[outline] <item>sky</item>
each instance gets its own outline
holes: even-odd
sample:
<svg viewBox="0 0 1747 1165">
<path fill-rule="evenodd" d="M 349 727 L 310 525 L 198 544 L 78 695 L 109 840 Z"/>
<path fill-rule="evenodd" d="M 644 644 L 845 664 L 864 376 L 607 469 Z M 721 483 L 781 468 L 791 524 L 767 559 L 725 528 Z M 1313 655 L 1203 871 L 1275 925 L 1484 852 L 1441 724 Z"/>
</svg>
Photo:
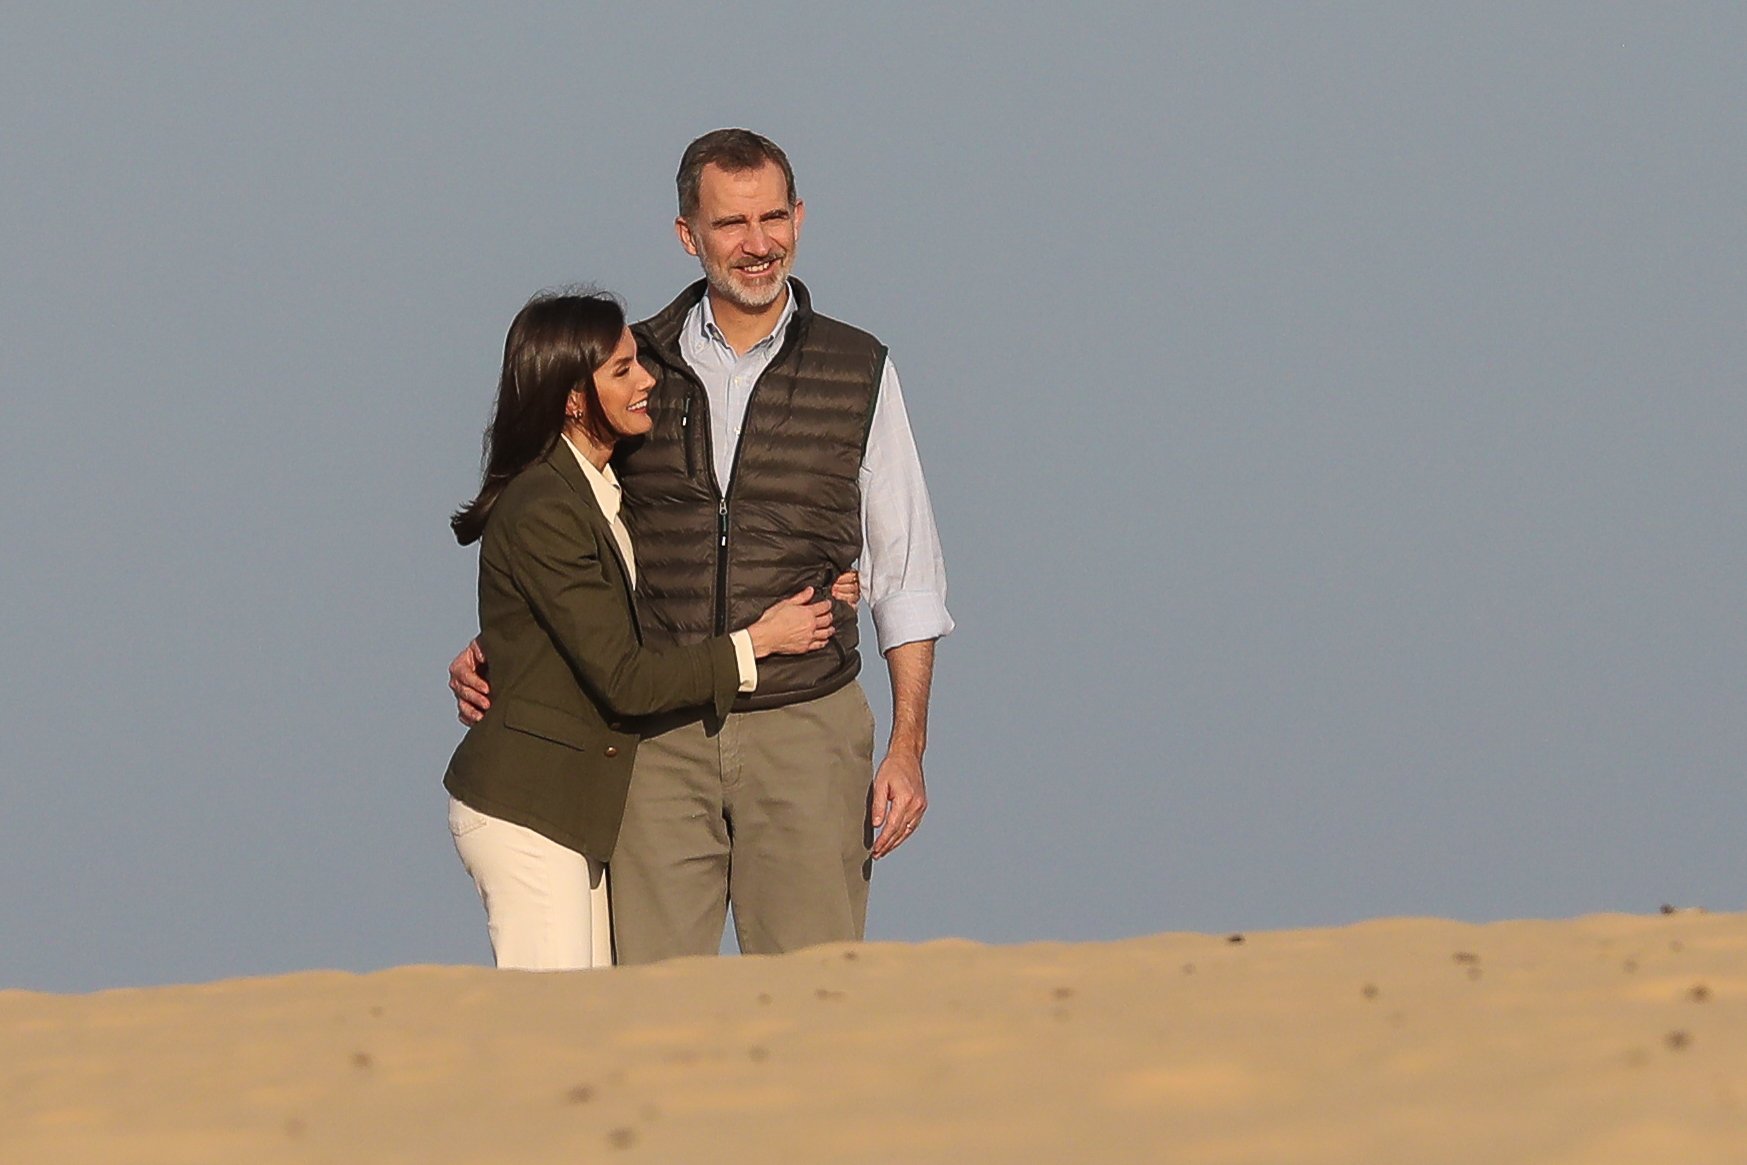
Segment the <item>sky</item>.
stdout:
<svg viewBox="0 0 1747 1165">
<path fill-rule="evenodd" d="M 673 237 L 673 169 L 690 138 L 723 125 L 754 127 L 786 147 L 809 212 L 796 266 L 820 309 L 878 334 L 899 371 L 947 555 L 956 632 L 940 645 L 926 766 L 932 808 L 916 838 L 875 870 L 869 939 L 1013 942 L 1329 925 L 1394 914 L 1485 919 L 1745 905 L 1747 808 L 1747 392 L 1747 11 L 1734 4 L 749 4 L 731 5 L 68 5 L 0 8 L 0 635 L 7 681 L 0 705 L 0 987 L 76 991 L 302 970 L 489 961 L 481 908 L 447 837 L 441 775 L 459 734 L 444 667 L 474 631 L 474 554 L 453 544 L 446 515 L 472 494 L 505 328 L 530 293 L 587 280 L 652 313 L 698 273 Z M 890 701 L 877 659 L 863 673 L 884 732 Z"/>
</svg>

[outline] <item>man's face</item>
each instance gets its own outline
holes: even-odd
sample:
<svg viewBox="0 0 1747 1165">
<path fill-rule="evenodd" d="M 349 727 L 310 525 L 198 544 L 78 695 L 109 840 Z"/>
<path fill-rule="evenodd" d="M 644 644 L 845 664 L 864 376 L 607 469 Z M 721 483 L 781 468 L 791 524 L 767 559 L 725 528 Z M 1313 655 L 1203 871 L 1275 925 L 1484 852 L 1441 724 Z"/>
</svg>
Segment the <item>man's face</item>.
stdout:
<svg viewBox="0 0 1747 1165">
<path fill-rule="evenodd" d="M 786 182 L 780 167 L 768 161 L 758 169 L 731 173 L 711 163 L 700 174 L 698 210 L 692 219 L 676 219 L 676 230 L 683 246 L 700 261 L 712 292 L 744 310 L 759 311 L 777 301 L 785 288 L 804 215 L 804 203 L 788 204 Z"/>
</svg>

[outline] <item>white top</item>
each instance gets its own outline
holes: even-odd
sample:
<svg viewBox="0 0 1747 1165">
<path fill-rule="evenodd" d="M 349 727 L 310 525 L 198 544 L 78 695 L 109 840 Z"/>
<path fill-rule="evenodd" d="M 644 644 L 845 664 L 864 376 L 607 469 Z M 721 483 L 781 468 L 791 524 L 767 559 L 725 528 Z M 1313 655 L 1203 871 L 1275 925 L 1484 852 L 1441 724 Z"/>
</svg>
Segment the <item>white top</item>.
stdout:
<svg viewBox="0 0 1747 1165">
<path fill-rule="evenodd" d="M 636 565 L 633 546 L 628 530 L 620 517 L 622 502 L 622 489 L 609 462 L 604 468 L 597 468 L 565 434 L 563 439 L 572 452 L 590 484 L 592 492 L 604 515 L 629 573 L 633 588 L 636 583 Z M 749 633 L 746 629 L 739 629 L 729 636 L 734 647 L 740 680 L 738 690 L 742 692 L 755 691 L 757 686 L 756 660 Z"/>
<path fill-rule="evenodd" d="M 946 574 L 936 524 L 895 369 L 888 358 L 884 368 L 860 472 L 863 548 L 857 567 L 870 604 L 881 653 L 907 642 L 945 637 L 955 626 L 946 608 Z M 792 291 L 772 333 L 741 355 L 736 354 L 717 327 L 707 293 L 684 319 L 679 337 L 681 353 L 705 388 L 710 413 L 713 465 L 719 489 L 727 491 L 745 413 L 754 385 L 780 349 L 797 302 Z"/>
</svg>

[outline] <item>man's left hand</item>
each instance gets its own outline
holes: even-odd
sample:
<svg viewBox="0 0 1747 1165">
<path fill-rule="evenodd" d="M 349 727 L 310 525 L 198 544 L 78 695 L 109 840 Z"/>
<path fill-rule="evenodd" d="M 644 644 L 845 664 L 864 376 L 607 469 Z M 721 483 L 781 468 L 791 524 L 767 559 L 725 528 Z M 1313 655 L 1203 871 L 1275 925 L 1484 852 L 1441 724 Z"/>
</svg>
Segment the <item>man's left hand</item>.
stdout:
<svg viewBox="0 0 1747 1165">
<path fill-rule="evenodd" d="M 876 859 L 886 856 L 909 838 L 919 824 L 927 808 L 927 803 L 921 759 L 906 752 L 890 752 L 879 767 L 872 788 L 872 823 L 877 831 L 871 854 Z"/>
</svg>

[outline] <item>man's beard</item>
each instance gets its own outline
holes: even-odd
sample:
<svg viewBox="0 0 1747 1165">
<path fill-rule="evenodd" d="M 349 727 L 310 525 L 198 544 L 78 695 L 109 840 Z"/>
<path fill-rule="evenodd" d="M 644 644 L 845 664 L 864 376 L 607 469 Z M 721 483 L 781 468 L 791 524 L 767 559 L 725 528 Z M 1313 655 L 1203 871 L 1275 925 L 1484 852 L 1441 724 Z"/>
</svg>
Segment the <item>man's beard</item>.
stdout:
<svg viewBox="0 0 1747 1165">
<path fill-rule="evenodd" d="M 793 249 L 781 253 L 781 258 L 771 256 L 773 271 L 767 284 L 750 287 L 735 279 L 736 269 L 725 265 L 716 267 L 701 252 L 699 257 L 709 288 L 735 306 L 747 311 L 759 311 L 772 305 L 785 290 L 793 262 Z"/>
</svg>

